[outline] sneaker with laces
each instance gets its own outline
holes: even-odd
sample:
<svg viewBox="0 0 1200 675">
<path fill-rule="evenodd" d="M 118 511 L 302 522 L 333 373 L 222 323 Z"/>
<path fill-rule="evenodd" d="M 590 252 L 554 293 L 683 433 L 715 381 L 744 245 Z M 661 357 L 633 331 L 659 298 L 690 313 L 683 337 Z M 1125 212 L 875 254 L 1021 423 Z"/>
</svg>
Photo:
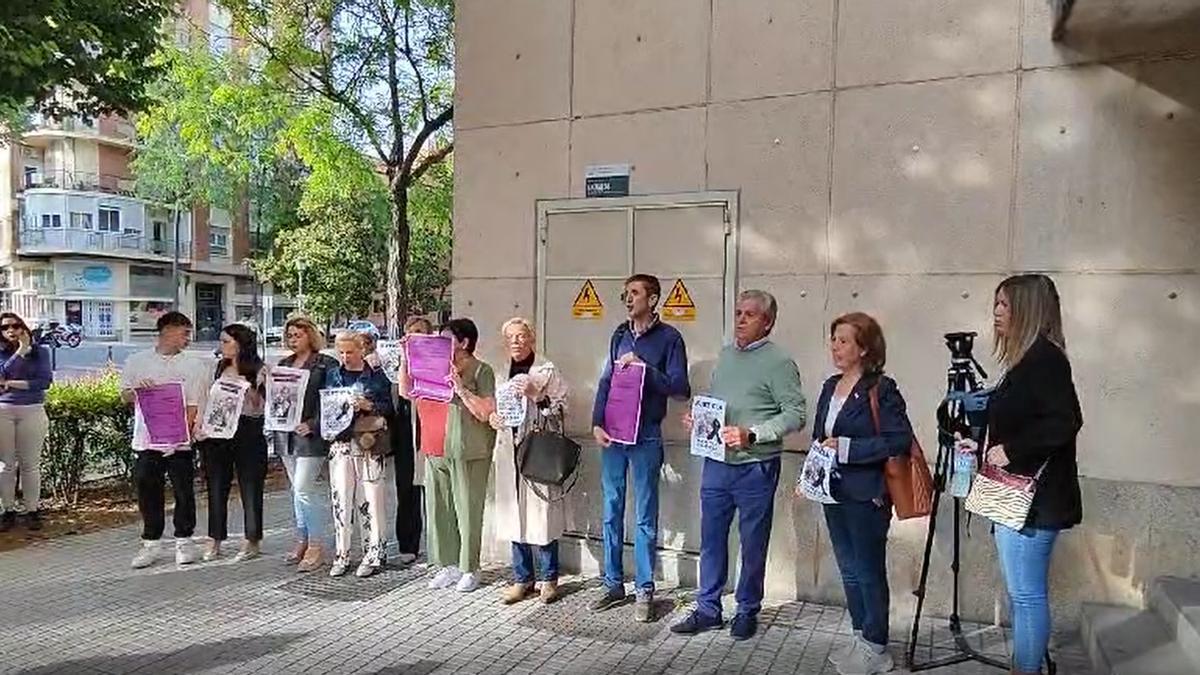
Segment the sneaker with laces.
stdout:
<svg viewBox="0 0 1200 675">
<path fill-rule="evenodd" d="M 196 562 L 200 559 L 200 555 L 194 542 L 189 538 L 178 538 L 176 541 L 176 565 L 188 565 Z"/>
<path fill-rule="evenodd" d="M 848 659 L 855 649 L 858 641 L 861 637 L 861 632 L 856 630 L 853 635 L 850 641 L 843 646 L 832 651 L 828 656 L 828 660 L 832 665 L 837 666 Z"/>
<path fill-rule="evenodd" d="M 134 557 L 131 564 L 132 568 L 137 569 L 143 569 L 152 565 L 157 561 L 160 550 L 160 543 L 156 540 L 151 541 L 143 540 L 142 545 L 138 552 Z"/>
<path fill-rule="evenodd" d="M 877 652 L 873 647 L 862 639 L 856 641 L 849 655 L 837 667 L 838 675 L 876 675 L 890 672 L 895 666 L 894 661 L 886 649 L 881 653 Z"/>
<path fill-rule="evenodd" d="M 736 615 L 731 623 L 730 633 L 732 638 L 737 641 L 747 640 L 753 637 L 757 633 L 758 623 L 756 615 L 740 613 Z"/>
<path fill-rule="evenodd" d="M 329 573 L 331 577 L 340 577 L 346 574 L 350 565 L 350 561 L 348 557 L 336 556 L 333 562 Z"/>
<path fill-rule="evenodd" d="M 472 592 L 479 588 L 480 583 L 477 573 L 473 572 L 462 574 L 456 585 L 456 589 L 458 592 L 467 593 Z"/>
<path fill-rule="evenodd" d="M 635 621 L 643 623 L 649 623 L 653 621 L 653 602 L 654 596 L 653 591 L 646 591 L 640 590 L 637 591 L 634 609 L 634 615 Z"/>
<path fill-rule="evenodd" d="M 605 590 L 604 594 L 592 602 L 588 607 L 593 611 L 605 611 L 626 601 L 627 595 L 623 586 L 616 586 Z"/>
<path fill-rule="evenodd" d="M 697 611 L 693 611 L 681 621 L 670 626 L 670 632 L 681 635 L 692 635 L 717 628 L 721 627 L 723 624 L 721 617 L 713 617 L 702 614 Z"/>
<path fill-rule="evenodd" d="M 463 576 L 462 572 L 455 566 L 448 566 L 439 571 L 429 583 L 428 586 L 431 589 L 444 589 L 456 585 Z"/>
<path fill-rule="evenodd" d="M 359 578 L 367 578 L 375 574 L 380 571 L 380 565 L 374 564 L 367 560 L 363 560 L 356 570 L 355 575 Z"/>
</svg>

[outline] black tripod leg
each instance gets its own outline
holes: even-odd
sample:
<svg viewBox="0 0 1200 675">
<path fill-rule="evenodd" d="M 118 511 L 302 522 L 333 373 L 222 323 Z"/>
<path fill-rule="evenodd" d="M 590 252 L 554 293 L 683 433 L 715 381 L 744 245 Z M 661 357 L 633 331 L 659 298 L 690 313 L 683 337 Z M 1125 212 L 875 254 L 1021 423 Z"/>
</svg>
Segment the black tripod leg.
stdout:
<svg viewBox="0 0 1200 675">
<path fill-rule="evenodd" d="M 920 620 L 926 595 L 930 566 L 930 561 L 937 521 L 940 498 L 942 493 L 941 489 L 935 489 L 932 501 L 932 508 L 929 519 L 919 582 L 914 594 L 917 598 L 917 602 L 907 651 L 905 655 L 905 667 L 911 670 L 914 664 L 916 647 L 919 635 Z M 939 467 L 935 466 L 935 474 Z M 937 482 L 935 477 L 935 487 Z"/>
<path fill-rule="evenodd" d="M 1047 667 L 1047 671 L 1046 671 L 1048 675 L 1056 675 L 1057 671 L 1057 665 L 1050 655 L 1049 649 L 1047 649 L 1045 656 L 1045 662 Z"/>
</svg>

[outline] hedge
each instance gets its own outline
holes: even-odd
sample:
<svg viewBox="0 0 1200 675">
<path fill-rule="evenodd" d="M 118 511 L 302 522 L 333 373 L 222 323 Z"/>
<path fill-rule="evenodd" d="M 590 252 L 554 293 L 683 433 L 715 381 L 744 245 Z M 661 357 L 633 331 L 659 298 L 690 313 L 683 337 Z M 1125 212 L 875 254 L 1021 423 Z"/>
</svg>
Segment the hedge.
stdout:
<svg viewBox="0 0 1200 675">
<path fill-rule="evenodd" d="M 41 463 L 43 481 L 57 502 L 73 506 L 77 504 L 80 486 L 87 478 L 119 476 L 127 481 L 132 477 L 134 458 L 130 443 L 133 416 L 132 408 L 121 401 L 119 390 L 119 375 L 112 370 L 103 373 L 54 383 L 47 392 L 46 409 L 50 423 Z"/>
</svg>

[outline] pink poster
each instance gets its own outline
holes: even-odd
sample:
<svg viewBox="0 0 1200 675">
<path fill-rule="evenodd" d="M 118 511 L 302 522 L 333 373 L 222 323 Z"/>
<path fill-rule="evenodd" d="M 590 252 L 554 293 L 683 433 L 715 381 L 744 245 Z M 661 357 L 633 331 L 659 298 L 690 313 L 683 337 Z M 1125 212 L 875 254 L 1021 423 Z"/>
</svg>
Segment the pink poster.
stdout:
<svg viewBox="0 0 1200 675">
<path fill-rule="evenodd" d="M 161 449 L 174 448 L 188 444 L 190 440 L 186 414 L 186 406 L 183 383 L 174 382 L 137 389 L 135 391 L 136 404 L 146 430 L 150 448 Z"/>
<path fill-rule="evenodd" d="M 414 335 L 407 336 L 405 343 L 406 360 L 411 380 L 410 395 L 414 398 L 430 400 L 445 403 L 453 399 L 453 390 L 449 382 L 453 344 L 451 338 L 447 336 Z"/>
<path fill-rule="evenodd" d="M 624 366 L 614 363 L 605 410 L 605 431 L 614 442 L 629 445 L 636 444 L 640 420 L 642 394 L 645 377 L 645 364 L 634 363 Z"/>
</svg>

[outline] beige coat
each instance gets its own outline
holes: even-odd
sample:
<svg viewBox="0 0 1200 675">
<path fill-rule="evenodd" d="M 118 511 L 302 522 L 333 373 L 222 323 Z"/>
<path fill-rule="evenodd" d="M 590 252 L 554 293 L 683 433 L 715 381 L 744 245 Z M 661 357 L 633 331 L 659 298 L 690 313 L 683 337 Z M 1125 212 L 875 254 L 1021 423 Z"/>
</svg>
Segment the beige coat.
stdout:
<svg viewBox="0 0 1200 675">
<path fill-rule="evenodd" d="M 538 416 L 543 414 L 534 401 L 548 397 L 550 405 L 546 412 L 556 412 L 564 409 L 568 388 L 553 363 L 538 357 L 528 375 L 537 388 L 537 396 L 525 399 L 526 410 L 525 421 L 517 430 L 516 439 L 508 426 L 502 428 L 497 417 L 493 416 L 493 426 L 498 428 L 493 456 L 495 475 L 495 521 L 497 525 L 497 537 L 502 540 L 539 545 L 546 545 L 559 538 L 565 527 L 565 508 L 562 501 L 548 502 L 539 497 L 517 473 L 515 459 L 515 449 L 523 438 L 533 430 Z M 508 366 L 504 366 L 496 374 L 498 388 L 507 382 Z M 561 492 L 555 487 L 542 490 L 553 499 Z"/>
</svg>

